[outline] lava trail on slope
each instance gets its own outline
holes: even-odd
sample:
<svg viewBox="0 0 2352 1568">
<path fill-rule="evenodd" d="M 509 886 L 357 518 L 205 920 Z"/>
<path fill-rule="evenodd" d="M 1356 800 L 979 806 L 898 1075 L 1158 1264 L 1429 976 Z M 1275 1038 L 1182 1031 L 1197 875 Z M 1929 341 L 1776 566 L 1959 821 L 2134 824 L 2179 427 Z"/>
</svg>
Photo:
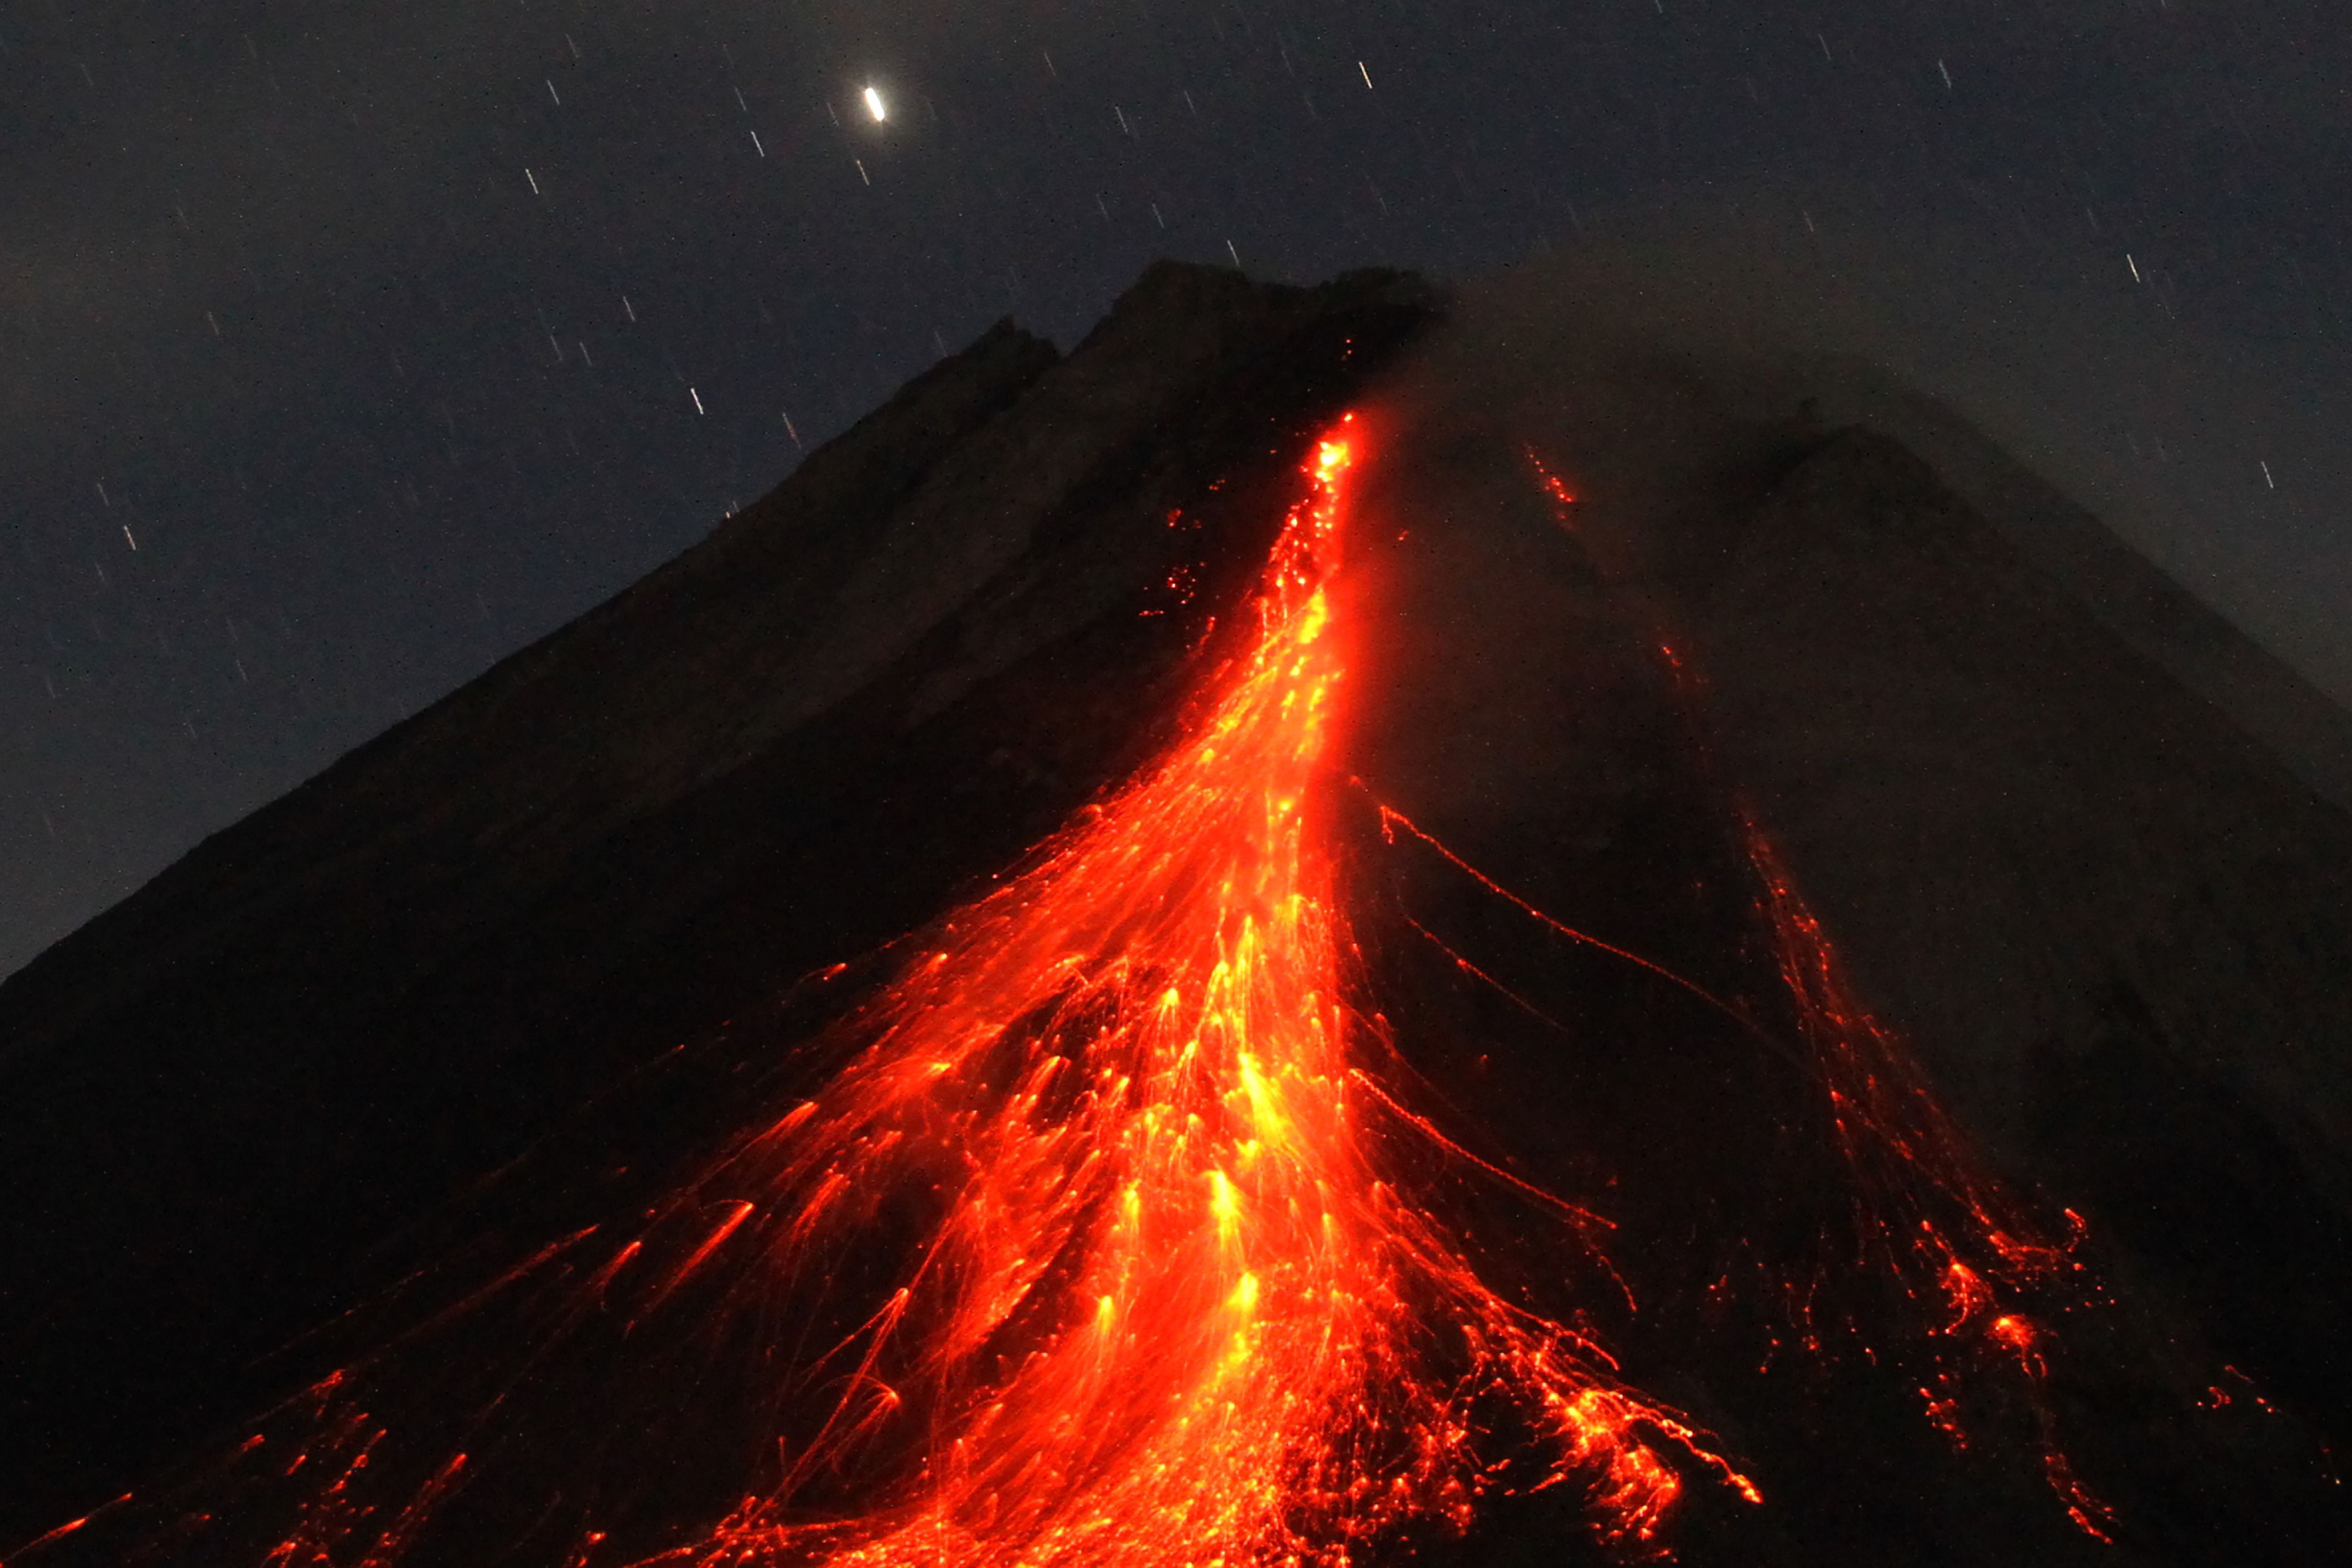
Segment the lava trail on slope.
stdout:
<svg viewBox="0 0 2352 1568">
<path fill-rule="evenodd" d="M 1510 1302 L 1483 1283 L 1457 1233 L 1415 1198 L 1416 1170 L 1450 1147 L 1366 1071 L 1387 1047 L 1381 1022 L 1352 1009 L 1326 758 L 1348 664 L 1329 586 L 1360 434 L 1351 416 L 1320 443 L 1255 599 L 1252 634 L 1211 676 L 1186 735 L 1160 761 L 1085 812 L 994 890 L 940 921 L 892 981 L 826 1032 L 835 1076 L 712 1161 L 635 1222 L 579 1230 L 274 1415 L 212 1473 L 147 1511 L 166 1521 L 131 1554 L 174 1562 L 371 1565 L 478 1556 L 490 1539 L 517 1560 L 589 1563 L 1344 1563 L 1381 1544 L 1466 1528 L 1483 1493 L 1580 1486 L 1600 1538 L 1649 1543 L 1694 1476 L 1753 1500 L 1756 1490 L 1675 1413 L 1629 1386 L 1588 1334 Z M 733 1404 L 739 1465 L 685 1489 L 735 1500 L 699 1516 L 614 1482 L 612 1455 L 653 1448 L 618 1390 L 664 1386 L 680 1428 L 717 1383 L 759 1385 Z M 463 1414 L 403 1424 L 446 1373 L 443 1332 L 506 1322 L 513 1364 L 473 1375 Z"/>
</svg>

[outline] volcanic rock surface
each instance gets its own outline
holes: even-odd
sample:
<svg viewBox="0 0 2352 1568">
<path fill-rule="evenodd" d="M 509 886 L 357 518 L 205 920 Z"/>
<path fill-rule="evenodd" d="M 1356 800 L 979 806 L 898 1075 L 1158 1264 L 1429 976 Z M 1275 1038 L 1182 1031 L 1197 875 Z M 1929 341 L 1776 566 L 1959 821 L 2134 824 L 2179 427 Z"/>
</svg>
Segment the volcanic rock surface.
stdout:
<svg viewBox="0 0 2352 1568">
<path fill-rule="evenodd" d="M 1574 1301 L 1643 1386 L 1701 1420 L 1763 1490 L 1760 1507 L 1694 1487 L 1667 1540 L 1699 1563 L 2324 1563 L 2352 1544 L 2326 1448 L 2352 1435 L 2341 1325 L 2352 1309 L 2352 819 L 2328 794 L 2351 727 L 2298 681 L 1934 406 L 1844 367 L 1743 363 L 1671 353 L 1501 289 L 1441 306 L 1412 278 L 1368 273 L 1303 291 L 1162 265 L 1069 357 L 1006 324 L 932 370 L 692 551 L 225 832 L 0 988 L 0 1543 L 26 1538 L 123 1491 L 364 1348 L 336 1319 L 455 1251 L 493 1257 L 627 1204 L 734 1107 L 823 1014 L 875 975 L 877 951 L 1000 873 L 1177 734 L 1202 646 L 1242 608 L 1316 437 L 1351 407 L 1366 432 L 1341 589 L 1356 664 L 1332 815 L 1347 845 L 1368 993 L 1389 1018 L 1407 1071 L 1472 1148 L 1614 1224 L 1597 1242 L 1618 1282 Z M 1995 1377 L 1982 1429 L 1960 1450 L 1926 1419 L 1883 1283 L 1844 1281 L 1856 1202 L 1812 1074 L 1763 1043 L 1800 1035 L 1762 915 L 1755 843 L 1769 842 L 1870 1010 L 1904 1040 L 1985 1165 L 2060 1231 L 2078 1213 L 2084 1301 L 2051 1306 L 2045 1406 Z M 1492 1501 L 1467 1540 L 1428 1546 L 1469 1563 L 1581 1561 L 1584 1500 L 1562 1491 Z M 1494 1197 L 1513 1290 L 1595 1270 L 1580 1247 Z M 2116 1516 L 2105 1545 L 2073 1524 L 2047 1480 L 2051 1436 Z M 1562 925 L 1608 944 L 1568 942 L 1378 813 L 1388 806 Z M 1792 1299 L 1815 1296 L 1864 1328 L 1814 1345 Z M 730 1502 L 691 1476 L 663 1493 L 685 1514 Z"/>
</svg>

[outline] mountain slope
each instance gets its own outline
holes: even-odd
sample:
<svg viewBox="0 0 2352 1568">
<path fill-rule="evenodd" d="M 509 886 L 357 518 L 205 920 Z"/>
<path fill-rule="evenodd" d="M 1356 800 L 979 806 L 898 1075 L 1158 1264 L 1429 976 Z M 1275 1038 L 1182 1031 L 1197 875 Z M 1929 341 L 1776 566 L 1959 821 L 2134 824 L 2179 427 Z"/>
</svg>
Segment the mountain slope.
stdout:
<svg viewBox="0 0 2352 1568">
<path fill-rule="evenodd" d="M 1160 266 L 1066 359 L 1007 325 L 935 369 L 691 552 L 215 840 L 0 988 L 0 1368 L 1 1538 L 36 1533 L 371 1347 L 370 1335 L 546 1241 L 652 1208 L 677 1164 L 770 1096 L 806 1092 L 832 1064 L 808 1042 L 906 957 L 886 946 L 993 882 L 1176 738 L 1233 641 L 1313 444 L 1344 408 L 1361 413 L 1337 613 L 1349 664 L 1325 824 L 1346 886 L 1367 1073 L 1429 1117 L 1382 1124 L 1424 1215 L 1482 1238 L 1495 1291 L 1599 1336 L 1633 1386 L 1688 1413 L 1760 1487 L 1760 1507 L 1696 1469 L 1668 1541 L 1694 1563 L 2326 1563 L 2348 1540 L 2325 1446 L 2352 1436 L 2336 1326 L 2351 1305 L 2352 819 L 2322 791 L 2338 716 L 1970 430 L 1856 368 L 1709 359 L 1505 289 L 1436 298 L 1412 278 L 1356 274 L 1308 291 Z M 738 1450 L 773 1450 L 767 1388 L 687 1382 L 649 1444 L 635 1537 L 688 1541 L 736 1502 Z M 1586 1561 L 1591 1496 L 1496 1485 L 1433 1560 Z M 651 1351 L 612 1370 L 646 1398 L 671 1397 Z M 489 1547 L 459 1531 L 416 1562 L 478 1562 Z M 1565 1224 L 1518 1177 L 1599 1218 Z M 459 1322 L 453 1362 L 498 1341 Z"/>
</svg>

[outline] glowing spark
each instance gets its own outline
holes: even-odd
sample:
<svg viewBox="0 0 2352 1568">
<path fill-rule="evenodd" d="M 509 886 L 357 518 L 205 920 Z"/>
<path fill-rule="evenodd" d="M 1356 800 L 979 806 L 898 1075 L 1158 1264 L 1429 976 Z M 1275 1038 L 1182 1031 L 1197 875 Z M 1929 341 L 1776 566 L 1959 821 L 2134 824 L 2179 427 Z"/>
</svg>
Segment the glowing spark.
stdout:
<svg viewBox="0 0 2352 1568">
<path fill-rule="evenodd" d="M 863 100 L 872 119 L 877 122 L 886 121 L 887 116 L 887 106 L 878 89 L 871 85 L 863 89 Z"/>
<path fill-rule="evenodd" d="M 12 1556 L 23 1556 L 85 1529 L 100 1514 L 131 1501 L 132 1494 L 126 1493 L 91 1513 L 76 1518 L 54 1528 L 19 1548 Z"/>
</svg>

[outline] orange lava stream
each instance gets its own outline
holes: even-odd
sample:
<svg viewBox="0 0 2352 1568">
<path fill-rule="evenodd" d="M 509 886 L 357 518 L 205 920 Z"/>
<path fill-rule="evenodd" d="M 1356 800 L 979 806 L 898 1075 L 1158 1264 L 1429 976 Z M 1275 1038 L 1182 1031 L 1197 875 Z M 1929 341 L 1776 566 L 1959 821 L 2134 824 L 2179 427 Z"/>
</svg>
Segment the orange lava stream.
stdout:
<svg viewBox="0 0 2352 1568">
<path fill-rule="evenodd" d="M 1345 423 L 1317 450 L 1310 495 L 1288 517 L 1258 600 L 1260 634 L 1185 742 L 1050 844 L 1035 867 L 950 917 L 937 945 L 850 1025 L 863 1047 L 840 1075 L 698 1183 L 713 1230 L 656 1292 L 723 1249 L 751 1291 L 823 1293 L 837 1260 L 896 1235 L 907 1260 L 871 1319 L 807 1369 L 797 1388 L 832 1390 L 831 1418 L 785 1458 L 782 1479 L 697 1542 L 656 1560 L 700 1564 L 1338 1564 L 1414 1521 L 1460 1529 L 1484 1490 L 1583 1484 L 1602 1535 L 1647 1540 L 1696 1469 L 1754 1493 L 1675 1416 L 1623 1385 L 1596 1345 L 1488 1291 L 1438 1225 L 1384 1180 L 1372 1119 L 1394 1113 L 1350 1063 L 1349 1038 L 1371 1028 L 1342 998 L 1343 923 L 1313 800 L 1344 674 L 1328 580 L 1356 432 Z M 812 1522 L 812 1494 L 882 1475 L 880 1500 L 847 1521 Z"/>
</svg>

